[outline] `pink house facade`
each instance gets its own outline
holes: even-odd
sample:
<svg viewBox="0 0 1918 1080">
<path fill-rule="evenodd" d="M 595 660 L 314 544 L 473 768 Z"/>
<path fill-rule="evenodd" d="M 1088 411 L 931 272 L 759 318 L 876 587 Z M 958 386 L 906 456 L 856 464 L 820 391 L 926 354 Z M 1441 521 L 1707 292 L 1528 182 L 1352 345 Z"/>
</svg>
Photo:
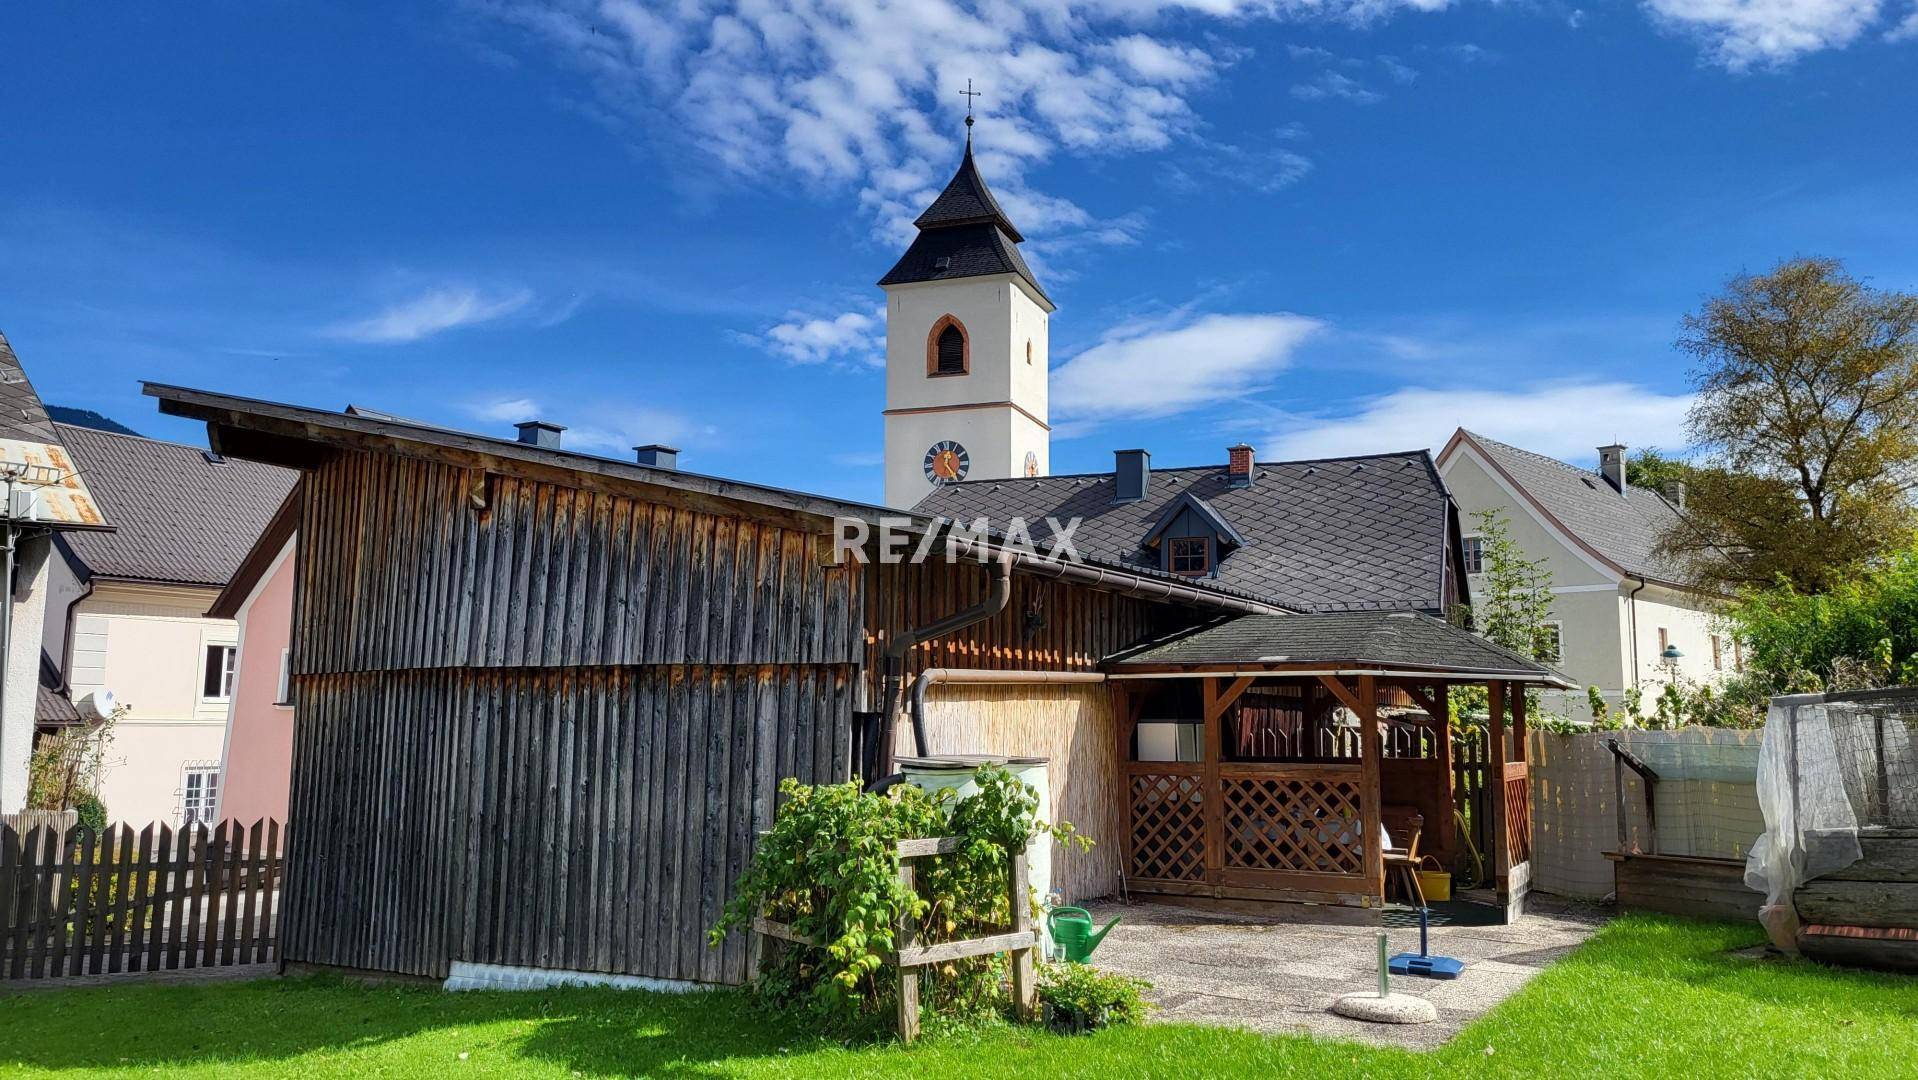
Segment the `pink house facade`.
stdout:
<svg viewBox="0 0 1918 1080">
<path fill-rule="evenodd" d="M 294 717 L 290 657 L 296 536 L 300 491 L 296 486 L 208 615 L 237 621 L 238 651 L 218 781 L 218 818 L 249 823 L 259 819 L 286 820 Z"/>
</svg>

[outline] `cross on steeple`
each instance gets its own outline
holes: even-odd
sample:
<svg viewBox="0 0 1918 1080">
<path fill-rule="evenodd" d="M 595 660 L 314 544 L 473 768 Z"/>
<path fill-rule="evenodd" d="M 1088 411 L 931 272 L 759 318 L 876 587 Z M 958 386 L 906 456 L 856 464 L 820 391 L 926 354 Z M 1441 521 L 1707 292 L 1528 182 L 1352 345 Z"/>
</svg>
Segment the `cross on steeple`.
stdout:
<svg viewBox="0 0 1918 1080">
<path fill-rule="evenodd" d="M 971 142 L 971 130 L 975 122 L 973 112 L 973 98 L 983 95 L 972 90 L 972 81 L 969 77 L 966 90 L 961 93 L 967 98 L 965 123 L 967 128 L 967 144 L 969 149 Z"/>
</svg>

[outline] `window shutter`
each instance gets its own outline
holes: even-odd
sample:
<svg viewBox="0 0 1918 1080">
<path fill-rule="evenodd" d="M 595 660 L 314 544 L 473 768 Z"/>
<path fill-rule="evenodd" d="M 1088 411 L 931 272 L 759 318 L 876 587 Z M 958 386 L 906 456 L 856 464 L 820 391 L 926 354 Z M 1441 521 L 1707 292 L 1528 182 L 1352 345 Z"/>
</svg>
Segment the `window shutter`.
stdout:
<svg viewBox="0 0 1918 1080">
<path fill-rule="evenodd" d="M 940 334 L 937 345 L 937 360 L 936 369 L 938 374 L 961 374 L 965 373 L 964 338 L 958 327 L 949 325 Z"/>
</svg>

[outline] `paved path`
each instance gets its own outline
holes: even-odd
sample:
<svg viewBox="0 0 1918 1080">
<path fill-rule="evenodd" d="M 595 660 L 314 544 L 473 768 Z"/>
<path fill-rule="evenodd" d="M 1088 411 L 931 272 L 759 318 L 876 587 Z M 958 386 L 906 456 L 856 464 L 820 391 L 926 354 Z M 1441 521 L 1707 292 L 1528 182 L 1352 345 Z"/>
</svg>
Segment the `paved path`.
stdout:
<svg viewBox="0 0 1918 1080">
<path fill-rule="evenodd" d="M 1361 926 L 1309 921 L 1315 909 L 1302 906 L 1296 919 L 1244 916 L 1171 905 L 1108 902 L 1092 906 L 1100 924 L 1116 915 L 1124 919 L 1093 956 L 1094 966 L 1149 978 L 1159 1019 L 1231 1025 L 1269 1033 L 1296 1032 L 1419 1049 L 1439 1045 L 1596 931 L 1607 916 L 1599 909 L 1536 896 L 1527 915 L 1511 926 L 1434 925 L 1430 951 L 1466 960 L 1465 974 L 1453 982 L 1394 977 L 1391 989 L 1427 997 L 1440 1011 L 1437 1023 L 1402 1027 L 1368 1024 L 1330 1014 L 1329 1005 L 1344 993 L 1376 989 L 1378 915 L 1366 913 Z M 1418 951 L 1416 913 L 1394 910 L 1385 913 L 1391 953 Z"/>
</svg>

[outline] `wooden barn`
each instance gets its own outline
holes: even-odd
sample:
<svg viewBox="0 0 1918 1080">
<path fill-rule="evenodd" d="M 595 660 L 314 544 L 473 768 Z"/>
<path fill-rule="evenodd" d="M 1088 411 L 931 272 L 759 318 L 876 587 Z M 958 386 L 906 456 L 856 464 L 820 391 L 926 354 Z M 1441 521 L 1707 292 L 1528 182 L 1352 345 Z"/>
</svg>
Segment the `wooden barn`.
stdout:
<svg viewBox="0 0 1918 1080">
<path fill-rule="evenodd" d="M 204 420 L 215 451 L 305 470 L 291 658 L 296 712 L 283 944 L 288 962 L 443 979 L 459 964 L 604 973 L 694 983 L 738 982 L 747 972 L 747 942 L 704 943 L 759 833 L 770 824 L 780 777 L 816 782 L 885 775 L 895 752 L 1036 754 L 1052 762 L 1051 810 L 1100 842 L 1091 852 L 1057 860 L 1052 881 L 1070 898 L 1090 898 L 1140 884 L 1138 828 L 1153 813 L 1138 797 L 1137 722 L 1147 686 L 1114 675 L 1173 676 L 1135 650 L 1247 616 L 1281 617 L 1302 627 L 1324 618 L 1266 594 L 1096 550 L 1062 561 L 986 542 L 958 558 L 895 565 L 834 555 L 834 522 L 900 517 L 898 511 L 681 472 L 661 447 L 630 463 L 565 451 L 554 425 L 525 423 L 517 440 L 476 436 L 355 410 L 339 413 L 151 384 L 164 412 Z M 1349 761 L 1289 766 L 1315 775 L 1350 768 L 1348 801 L 1311 809 L 1376 824 L 1400 768 L 1382 767 L 1378 715 L 1367 711 Z M 1248 882 L 1286 900 L 1304 880 L 1221 875 L 1232 837 L 1212 812 L 1196 876 L 1161 890 L 1225 897 Z M 1342 880 L 1340 901 L 1375 907 L 1384 894 L 1376 829 L 1344 839 L 1359 866 Z M 1388 685 L 1549 679 L 1542 668 L 1392 667 Z M 1440 515 L 1418 581 L 1438 607 L 1455 587 L 1447 548 L 1457 525 Z M 1214 750 L 1194 777 L 1240 776 L 1245 768 L 1220 764 L 1223 705 L 1204 699 Z M 1386 667 L 1335 651 L 1307 669 L 1369 678 Z M 1198 667 L 1236 697 L 1257 663 Z M 1242 830 L 1317 827 L 1267 814 Z M 1440 636 L 1478 640 L 1421 614 Z"/>
<path fill-rule="evenodd" d="M 525 441 L 495 440 L 406 423 L 153 386 L 165 412 L 204 419 L 216 451 L 306 469 L 293 636 L 296 731 L 291 791 L 284 955 L 292 962 L 443 978 L 454 961 L 630 974 L 693 982 L 736 982 L 745 972 L 745 942 L 708 950 L 704 940 L 759 831 L 769 826 L 778 778 L 836 782 L 851 775 L 856 720 L 882 693 L 887 643 L 990 598 L 997 561 L 884 566 L 829 559 L 832 520 L 894 511 L 564 452 L 549 428 L 528 427 Z M 1158 631 L 1221 614 L 1274 611 L 1272 606 L 1134 572 L 1016 557 L 1005 602 L 993 617 L 924 644 L 911 665 L 1091 673 L 1101 658 Z M 1058 722 L 1071 738 L 1112 742 L 1110 709 L 1067 693 L 1008 712 L 1007 727 Z"/>
</svg>

